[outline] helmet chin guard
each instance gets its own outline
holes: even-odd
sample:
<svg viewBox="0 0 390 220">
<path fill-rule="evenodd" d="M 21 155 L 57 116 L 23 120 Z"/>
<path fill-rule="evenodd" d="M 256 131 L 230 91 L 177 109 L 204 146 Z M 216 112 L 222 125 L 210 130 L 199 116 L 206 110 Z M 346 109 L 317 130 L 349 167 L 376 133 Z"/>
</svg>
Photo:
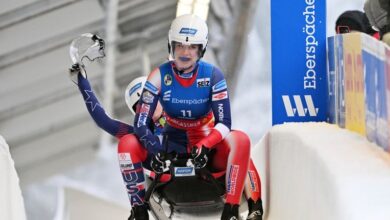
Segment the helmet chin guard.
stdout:
<svg viewBox="0 0 390 220">
<path fill-rule="evenodd" d="M 173 42 L 177 42 L 181 43 L 185 45 L 191 45 L 195 44 L 197 45 L 201 45 L 202 49 L 201 47 L 199 58 L 203 57 L 204 53 L 205 53 L 208 41 L 208 28 L 206 22 L 201 18 L 195 15 L 190 14 L 186 14 L 178 17 L 174 19 L 171 25 L 170 29 L 168 33 L 168 48 L 170 56 L 174 59 L 174 47 Z"/>
</svg>

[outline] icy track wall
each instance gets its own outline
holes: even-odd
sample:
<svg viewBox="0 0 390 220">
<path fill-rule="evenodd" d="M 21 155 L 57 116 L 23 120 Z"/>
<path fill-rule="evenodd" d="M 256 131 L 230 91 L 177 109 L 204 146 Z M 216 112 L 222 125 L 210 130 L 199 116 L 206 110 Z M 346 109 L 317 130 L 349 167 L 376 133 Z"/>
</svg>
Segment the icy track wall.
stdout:
<svg viewBox="0 0 390 220">
<path fill-rule="evenodd" d="M 328 38 L 328 88 L 329 92 L 328 113 L 330 123 L 338 124 L 340 127 L 357 132 L 367 137 L 369 141 L 376 143 L 384 149 L 389 151 L 390 97 L 390 48 L 385 44 L 368 35 L 360 33 L 349 33 Z"/>
<path fill-rule="evenodd" d="M 23 200 L 19 184 L 19 179 L 16 172 L 13 161 L 10 154 L 9 147 L 1 135 L 0 136 L 0 220 L 25 220 L 26 218 Z"/>
<path fill-rule="evenodd" d="M 358 134 L 327 123 L 316 123 L 291 123 L 274 126 L 252 150 L 252 156 L 255 164 L 259 169 L 262 178 L 263 194 L 263 200 L 265 204 L 265 220 L 359 220 L 363 219 L 384 220 L 390 219 L 390 155 L 372 143 L 368 142 L 366 138 Z"/>
</svg>

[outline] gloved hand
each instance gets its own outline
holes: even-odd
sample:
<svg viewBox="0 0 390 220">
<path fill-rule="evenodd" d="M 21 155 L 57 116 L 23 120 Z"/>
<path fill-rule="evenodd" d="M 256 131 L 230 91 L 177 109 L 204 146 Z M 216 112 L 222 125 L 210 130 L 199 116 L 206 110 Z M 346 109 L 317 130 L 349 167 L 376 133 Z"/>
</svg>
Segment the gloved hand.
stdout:
<svg viewBox="0 0 390 220">
<path fill-rule="evenodd" d="M 69 70 L 69 76 L 72 81 L 77 84 L 78 84 L 78 74 L 81 74 L 85 79 L 86 77 L 86 73 L 84 69 L 79 67 L 81 66 L 77 63 L 75 64 L 73 64 Z"/>
<path fill-rule="evenodd" d="M 152 169 L 157 173 L 162 173 L 164 172 L 165 164 L 165 158 L 163 154 L 162 153 L 158 153 L 152 157 L 151 164 L 150 164 Z"/>
<path fill-rule="evenodd" d="M 209 148 L 208 148 L 204 146 L 199 147 L 195 146 L 192 148 L 191 155 L 192 157 L 196 168 L 201 168 L 205 167 L 208 161 L 208 153 L 210 152 Z"/>
</svg>

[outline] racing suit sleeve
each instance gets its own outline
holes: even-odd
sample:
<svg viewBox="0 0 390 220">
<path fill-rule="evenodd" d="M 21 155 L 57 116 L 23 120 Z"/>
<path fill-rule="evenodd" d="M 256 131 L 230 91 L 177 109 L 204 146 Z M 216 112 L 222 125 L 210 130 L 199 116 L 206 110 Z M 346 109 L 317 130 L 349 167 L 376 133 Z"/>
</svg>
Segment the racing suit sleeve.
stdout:
<svg viewBox="0 0 390 220">
<path fill-rule="evenodd" d="M 113 119 L 108 116 L 99 102 L 92 89 L 87 79 L 80 74 L 78 74 L 78 87 L 83 97 L 85 104 L 90 115 L 98 126 L 105 131 L 113 136 L 117 137 L 118 139 L 127 134 L 134 132 L 133 127 L 127 124 L 117 120 Z"/>
<path fill-rule="evenodd" d="M 212 88 L 211 97 L 211 101 L 212 101 L 211 105 L 212 109 L 215 119 L 215 125 L 209 135 L 199 141 L 196 145 L 198 147 L 204 146 L 208 148 L 212 147 L 224 139 L 226 135 L 230 132 L 231 128 L 231 118 L 230 103 L 228 95 L 227 84 L 223 74 L 218 68 L 214 67 L 211 82 L 211 90 Z"/>
<path fill-rule="evenodd" d="M 144 147 L 145 147 L 147 151 L 155 155 L 163 150 L 161 145 L 159 136 L 155 135 L 150 128 L 149 124 L 153 123 L 152 118 L 158 102 L 159 98 L 160 88 L 161 84 L 160 73 L 159 69 L 155 69 L 149 76 L 145 84 L 144 88 L 137 106 L 136 114 L 134 122 L 134 129 L 135 133 Z"/>
</svg>

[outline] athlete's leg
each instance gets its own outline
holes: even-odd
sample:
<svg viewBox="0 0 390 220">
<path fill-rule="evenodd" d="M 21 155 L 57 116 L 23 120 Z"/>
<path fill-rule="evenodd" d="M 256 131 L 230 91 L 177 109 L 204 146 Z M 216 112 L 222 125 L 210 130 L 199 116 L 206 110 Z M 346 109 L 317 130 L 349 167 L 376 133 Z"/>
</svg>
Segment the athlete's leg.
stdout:
<svg viewBox="0 0 390 220">
<path fill-rule="evenodd" d="M 247 135 L 240 131 L 231 131 L 225 138 L 224 140 L 215 146 L 216 152 L 212 164 L 216 169 L 220 169 L 226 166 L 226 203 L 235 204 L 239 204 L 245 181 L 247 173 L 249 163 L 250 145 L 250 141 Z"/>
<path fill-rule="evenodd" d="M 147 151 L 143 148 L 141 144 L 138 140 L 135 135 L 129 134 L 124 136 L 119 140 L 118 149 L 118 156 L 120 168 L 125 185 L 126 185 L 127 191 L 132 208 L 132 212 L 129 219 L 133 218 L 138 219 L 148 219 L 148 215 L 146 205 L 144 204 L 145 188 L 145 179 L 142 164 L 142 162 L 146 160 L 147 156 Z"/>
<path fill-rule="evenodd" d="M 260 177 L 253 163 L 252 158 L 249 165 L 248 172 L 244 189 L 245 195 L 248 201 L 248 207 L 249 211 L 247 220 L 262 220 L 263 210 L 261 196 L 261 182 Z"/>
<path fill-rule="evenodd" d="M 234 217 L 238 218 L 238 209 L 246 178 L 248 170 L 249 163 L 250 149 L 250 141 L 247 135 L 240 131 L 234 131 L 230 132 L 224 139 L 224 140 L 215 146 L 216 152 L 214 159 L 212 164 L 217 168 L 221 168 L 226 163 L 226 200 L 223 212 L 222 212 L 221 220 L 226 220 L 230 219 Z M 228 157 L 225 156 L 228 151 Z"/>
<path fill-rule="evenodd" d="M 239 181 L 234 181 L 235 173 L 234 175 L 236 165 L 242 166 L 249 160 L 249 164 L 247 172 L 245 176 L 244 190 L 248 201 L 249 210 L 248 219 L 254 220 L 261 219 L 263 213 L 261 197 L 261 185 L 260 178 L 252 160 L 241 155 L 248 153 L 249 155 L 249 150 L 250 142 L 248 137 L 243 132 L 237 131 L 232 131 L 223 141 L 215 147 L 216 152 L 211 163 L 214 169 L 219 170 L 227 169 L 226 189 L 227 191 L 226 203 L 230 204 L 232 205 L 225 205 L 222 219 L 229 219 L 231 215 L 238 215 L 238 204 L 239 204 L 242 192 L 241 188 L 238 194 L 229 196 L 228 192 L 231 191 L 231 186 L 235 184 L 239 187 L 242 183 L 242 176 L 236 179 Z M 236 153 L 238 149 L 240 153 Z"/>
<path fill-rule="evenodd" d="M 244 187 L 244 192 L 247 199 L 251 199 L 254 201 L 258 201 L 256 200 L 261 199 L 261 180 L 252 159 L 250 159 L 248 170 L 248 175 L 247 175 Z M 226 145 L 222 145 L 217 148 L 214 156 L 211 162 L 213 168 L 219 171 L 227 169 L 226 168 L 227 164 L 227 160 L 230 150 L 230 148 Z M 218 159 L 213 159 L 216 158 Z"/>
<path fill-rule="evenodd" d="M 251 199 L 254 201 L 258 201 L 256 200 L 261 199 L 261 180 L 259 175 L 253 163 L 252 159 L 250 159 L 249 167 L 248 170 L 248 174 L 246 180 L 244 189 L 245 195 L 247 199 Z"/>
</svg>

